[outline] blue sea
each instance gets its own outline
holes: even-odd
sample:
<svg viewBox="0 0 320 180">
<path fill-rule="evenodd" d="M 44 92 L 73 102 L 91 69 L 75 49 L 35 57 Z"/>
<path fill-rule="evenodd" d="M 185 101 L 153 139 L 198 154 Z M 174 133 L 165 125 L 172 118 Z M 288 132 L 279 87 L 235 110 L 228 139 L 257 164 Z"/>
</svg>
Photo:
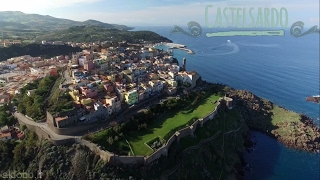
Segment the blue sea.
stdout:
<svg viewBox="0 0 320 180">
<path fill-rule="evenodd" d="M 319 125 L 319 105 L 305 100 L 307 96 L 315 95 L 319 95 L 319 34 L 312 34 L 297 38 L 291 36 L 289 30 L 286 30 L 285 36 L 260 36 L 256 37 L 244 36 L 220 37 L 206 37 L 204 33 L 219 31 L 216 29 L 203 29 L 202 36 L 196 38 L 180 34 L 176 34 L 170 35 L 170 31 L 174 27 L 138 27 L 134 30 L 150 30 L 170 39 L 175 43 L 183 44 L 196 53 L 192 55 L 183 50 L 174 50 L 174 57 L 178 59 L 181 65 L 184 56 L 187 60 L 187 70 L 197 70 L 204 80 L 215 83 L 222 83 L 237 89 L 241 89 L 248 90 L 261 97 L 267 99 L 280 106 L 299 113 L 303 113 L 314 119 L 314 122 Z M 287 148 L 280 143 L 258 132 L 252 131 L 253 138 L 258 142 L 253 152 L 245 154 L 245 159 L 252 167 L 252 172 L 246 172 L 245 178 L 250 180 L 263 179 L 284 180 L 282 179 L 295 180 L 313 180 L 320 179 L 320 170 L 319 155 L 297 151 Z M 165 49 L 167 47 L 159 47 Z"/>
</svg>

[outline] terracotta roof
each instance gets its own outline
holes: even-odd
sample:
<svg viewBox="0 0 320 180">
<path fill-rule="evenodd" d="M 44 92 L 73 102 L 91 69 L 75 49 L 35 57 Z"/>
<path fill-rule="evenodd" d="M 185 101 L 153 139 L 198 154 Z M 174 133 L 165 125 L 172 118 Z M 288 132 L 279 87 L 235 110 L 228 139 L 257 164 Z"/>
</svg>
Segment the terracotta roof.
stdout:
<svg viewBox="0 0 320 180">
<path fill-rule="evenodd" d="M 58 122 L 61 121 L 68 119 L 68 116 L 64 116 L 66 117 L 58 117 L 54 119 Z"/>
<path fill-rule="evenodd" d="M 6 133 L 4 133 L 0 132 L 0 138 L 11 137 L 11 133 L 10 132 Z"/>
</svg>

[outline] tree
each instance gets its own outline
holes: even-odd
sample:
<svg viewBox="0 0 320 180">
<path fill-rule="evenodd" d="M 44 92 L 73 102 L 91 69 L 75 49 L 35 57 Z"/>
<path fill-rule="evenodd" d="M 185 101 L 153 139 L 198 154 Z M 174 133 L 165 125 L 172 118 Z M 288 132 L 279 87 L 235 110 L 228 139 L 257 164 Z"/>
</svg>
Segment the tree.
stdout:
<svg viewBox="0 0 320 180">
<path fill-rule="evenodd" d="M 109 137 L 107 140 L 107 142 L 111 145 L 113 145 L 114 141 L 112 137 Z"/>
<path fill-rule="evenodd" d="M 5 112 L 0 112 L 0 126 L 4 126 L 7 125 L 8 122 L 7 115 Z"/>
<path fill-rule="evenodd" d="M 116 137 L 115 135 L 114 140 L 116 143 L 119 139 L 119 137 L 117 136 Z"/>
</svg>

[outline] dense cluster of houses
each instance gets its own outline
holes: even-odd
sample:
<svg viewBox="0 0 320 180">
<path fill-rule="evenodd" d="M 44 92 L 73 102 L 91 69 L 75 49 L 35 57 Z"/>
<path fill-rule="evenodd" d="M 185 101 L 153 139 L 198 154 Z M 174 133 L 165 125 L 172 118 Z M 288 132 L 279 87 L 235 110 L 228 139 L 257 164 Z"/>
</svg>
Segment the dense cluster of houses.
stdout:
<svg viewBox="0 0 320 180">
<path fill-rule="evenodd" d="M 39 57 L 32 57 L 28 55 L 19 57 L 11 58 L 6 61 L 0 62 L 0 105 L 3 105 L 4 103 L 8 103 L 10 99 L 15 95 L 13 94 L 20 94 L 19 89 L 26 85 L 26 84 L 38 79 L 40 79 L 48 75 L 58 76 L 57 72 L 58 68 L 66 66 L 68 63 L 69 56 L 59 56 L 48 59 L 43 59 Z"/>
<path fill-rule="evenodd" d="M 90 48 L 81 52 L 76 53 L 71 56 L 59 56 L 48 59 L 42 59 L 38 57 L 23 56 L 9 59 L 5 62 L 1 63 L 0 67 L 9 70 L 12 75 L 6 74 L 5 78 L 2 78 L 4 86 L 0 90 L 0 92 L 6 93 L 10 97 L 19 92 L 20 88 L 27 83 L 47 75 L 57 75 L 57 69 L 63 67 L 67 70 L 63 73 L 64 81 L 60 88 L 68 92 L 74 101 L 77 111 L 77 120 L 69 115 L 63 115 L 60 117 L 55 117 L 55 123 L 57 127 L 61 127 L 81 121 L 86 122 L 96 121 L 114 114 L 122 109 L 123 105 L 134 105 L 157 94 L 164 93 L 171 95 L 176 93 L 178 86 L 184 86 L 187 88 L 193 88 L 200 77 L 196 72 L 189 72 L 185 70 L 185 65 L 181 68 L 174 60 L 172 51 L 157 50 L 153 45 L 148 46 L 139 44 L 128 44 L 125 42 L 114 43 L 110 42 L 104 42 L 102 49 L 100 45 L 98 53 L 94 48 Z M 32 90 L 27 92 L 32 94 Z"/>
</svg>

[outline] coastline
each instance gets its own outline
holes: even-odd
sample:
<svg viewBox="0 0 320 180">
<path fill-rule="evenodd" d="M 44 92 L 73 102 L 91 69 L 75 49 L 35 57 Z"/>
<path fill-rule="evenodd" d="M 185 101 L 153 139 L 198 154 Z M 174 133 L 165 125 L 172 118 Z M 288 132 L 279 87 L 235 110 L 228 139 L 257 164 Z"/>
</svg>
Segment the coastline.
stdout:
<svg viewBox="0 0 320 180">
<path fill-rule="evenodd" d="M 158 43 L 153 46 L 156 47 L 161 45 L 169 47 L 167 48 L 171 50 L 176 49 L 187 51 L 188 54 L 195 54 L 195 52 L 190 49 L 186 48 L 187 46 L 185 45 L 173 43 L 161 42 L 162 43 Z"/>
<path fill-rule="evenodd" d="M 294 112 L 282 107 L 277 106 L 268 100 L 261 98 L 250 92 L 245 90 L 237 90 L 232 88 L 228 86 L 224 86 L 229 90 L 225 92 L 232 98 L 237 105 L 238 109 L 244 117 L 248 126 L 252 130 L 258 131 L 271 137 L 274 138 L 285 145 L 286 147 L 303 151 L 316 153 L 320 153 L 320 129 L 315 124 L 312 118 L 305 115 Z M 299 116 L 299 120 L 295 119 L 286 119 L 283 121 L 273 122 L 271 109 L 272 110 L 276 108 L 281 110 L 285 113 L 295 114 Z"/>
</svg>

